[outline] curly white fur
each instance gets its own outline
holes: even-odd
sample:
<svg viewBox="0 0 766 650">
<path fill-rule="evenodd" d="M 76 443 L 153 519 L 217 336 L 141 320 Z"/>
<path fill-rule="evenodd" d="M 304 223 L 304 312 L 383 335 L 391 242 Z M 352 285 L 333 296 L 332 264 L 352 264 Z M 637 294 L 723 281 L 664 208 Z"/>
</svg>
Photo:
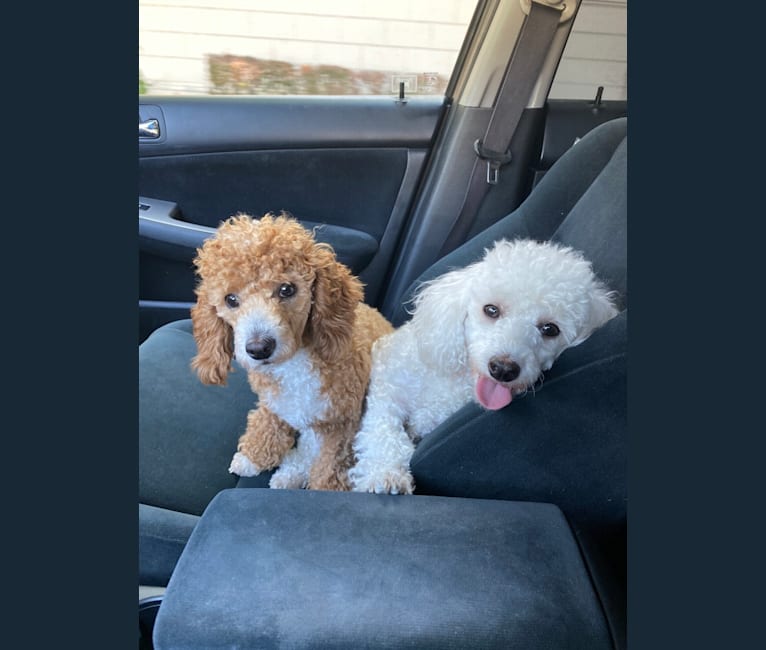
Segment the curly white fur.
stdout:
<svg viewBox="0 0 766 650">
<path fill-rule="evenodd" d="M 253 368 L 276 379 L 279 390 L 268 387 L 263 389 L 260 399 L 269 406 L 270 410 L 295 429 L 301 432 L 294 447 L 288 452 L 270 480 L 269 487 L 294 489 L 305 488 L 308 484 L 311 466 L 317 458 L 321 447 L 321 437 L 311 428 L 315 417 L 325 417 L 331 409 L 331 404 L 327 396 L 322 393 L 320 376 L 313 367 L 311 357 L 305 349 L 299 349 L 289 360 L 276 364 L 260 364 L 239 351 L 245 347 L 239 341 L 246 340 L 244 336 L 239 336 L 235 327 L 235 348 L 237 361 L 247 370 Z M 234 454 L 228 472 L 247 477 L 258 475 L 263 469 L 254 464 L 239 451 Z"/>
<path fill-rule="evenodd" d="M 379 339 L 373 346 L 373 364 L 364 415 L 353 445 L 357 463 L 349 472 L 352 490 L 393 494 L 414 492 L 414 481 L 408 465 L 417 441 L 472 399 L 490 410 L 501 408 L 529 389 L 565 349 L 582 343 L 596 329 L 617 314 L 612 294 L 595 277 L 590 263 L 572 248 L 529 240 L 499 241 L 477 263 L 445 274 L 422 286 L 416 298 L 413 318 L 397 330 Z"/>
</svg>

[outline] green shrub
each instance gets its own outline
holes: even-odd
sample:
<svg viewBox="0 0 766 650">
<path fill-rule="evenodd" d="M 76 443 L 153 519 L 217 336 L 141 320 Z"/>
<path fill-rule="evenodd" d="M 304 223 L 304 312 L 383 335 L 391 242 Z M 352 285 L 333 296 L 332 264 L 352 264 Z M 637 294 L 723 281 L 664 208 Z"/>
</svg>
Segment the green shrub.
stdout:
<svg viewBox="0 0 766 650">
<path fill-rule="evenodd" d="M 208 69 L 211 85 L 210 94 L 283 95 L 336 95 L 391 94 L 397 91 L 391 87 L 394 74 L 390 72 L 348 69 L 339 66 L 323 65 L 296 65 L 284 61 L 261 59 L 246 56 L 210 54 L 208 58 Z M 428 85 L 423 85 L 423 75 L 418 75 L 424 93 L 442 93 L 446 87 L 446 80 L 434 74 Z"/>
</svg>

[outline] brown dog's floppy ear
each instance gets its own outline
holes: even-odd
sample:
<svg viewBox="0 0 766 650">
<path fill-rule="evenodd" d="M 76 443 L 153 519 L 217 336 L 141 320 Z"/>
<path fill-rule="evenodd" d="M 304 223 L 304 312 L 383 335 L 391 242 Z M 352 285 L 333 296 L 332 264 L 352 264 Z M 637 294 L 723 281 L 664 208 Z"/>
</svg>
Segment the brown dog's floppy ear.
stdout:
<svg viewBox="0 0 766 650">
<path fill-rule="evenodd" d="M 332 361 L 350 341 L 355 317 L 355 310 L 358 304 L 363 298 L 363 291 L 361 282 L 353 276 L 348 268 L 337 261 L 331 248 L 323 244 L 316 244 L 313 250 L 311 262 L 316 271 L 316 277 L 313 287 L 313 303 L 304 338 L 306 344 L 311 346 L 324 361 Z"/>
<path fill-rule="evenodd" d="M 191 366 L 197 373 L 201 381 L 206 384 L 225 385 L 227 376 L 230 370 L 233 353 L 233 333 L 231 327 L 217 316 L 215 308 L 207 299 L 207 294 L 203 284 L 197 291 L 198 299 L 196 305 L 191 310 L 191 316 L 193 324 L 193 333 L 199 353 L 192 359 Z"/>
</svg>

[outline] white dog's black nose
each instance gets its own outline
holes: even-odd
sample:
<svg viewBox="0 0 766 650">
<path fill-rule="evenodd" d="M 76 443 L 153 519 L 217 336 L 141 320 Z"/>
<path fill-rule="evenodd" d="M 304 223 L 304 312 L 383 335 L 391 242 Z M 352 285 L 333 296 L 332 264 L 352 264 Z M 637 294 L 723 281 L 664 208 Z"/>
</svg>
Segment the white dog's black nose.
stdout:
<svg viewBox="0 0 766 650">
<path fill-rule="evenodd" d="M 245 350 L 250 357 L 256 360 L 264 360 L 269 358 L 272 354 L 276 346 L 276 341 L 271 337 L 266 336 L 262 337 L 258 336 L 251 339 L 246 343 Z"/>
<path fill-rule="evenodd" d="M 488 367 L 491 377 L 500 382 L 508 382 L 512 381 L 518 377 L 521 371 L 520 365 L 506 357 L 494 357 L 488 362 Z"/>
</svg>

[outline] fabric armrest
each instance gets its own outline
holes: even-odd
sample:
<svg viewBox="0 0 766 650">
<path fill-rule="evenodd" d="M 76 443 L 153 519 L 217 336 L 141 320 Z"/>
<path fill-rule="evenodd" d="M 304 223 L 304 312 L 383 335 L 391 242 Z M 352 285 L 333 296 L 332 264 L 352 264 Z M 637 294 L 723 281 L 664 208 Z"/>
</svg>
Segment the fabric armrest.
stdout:
<svg viewBox="0 0 766 650">
<path fill-rule="evenodd" d="M 226 647 L 291 648 L 439 648 L 494 647 L 552 648 L 585 647 L 595 650 L 612 647 L 604 617 L 568 524 L 558 507 L 548 504 L 421 496 L 398 496 L 332 492 L 227 489 L 215 497 L 196 526 L 170 580 L 153 632 L 156 650 Z"/>
</svg>

